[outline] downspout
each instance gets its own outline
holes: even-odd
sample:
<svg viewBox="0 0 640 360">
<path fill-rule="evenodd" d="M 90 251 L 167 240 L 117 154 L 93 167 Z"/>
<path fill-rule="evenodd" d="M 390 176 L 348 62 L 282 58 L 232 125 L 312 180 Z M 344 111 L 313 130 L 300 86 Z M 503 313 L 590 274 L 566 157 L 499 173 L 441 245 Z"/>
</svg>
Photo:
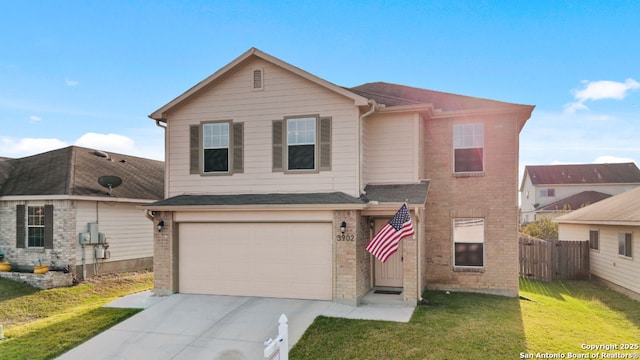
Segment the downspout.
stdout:
<svg viewBox="0 0 640 360">
<path fill-rule="evenodd" d="M 167 198 L 168 196 L 168 187 L 169 171 L 168 166 L 169 162 L 167 160 L 169 152 L 169 145 L 167 137 L 167 123 L 166 119 L 155 119 L 156 125 L 164 130 L 164 161 L 165 165 L 164 184 L 164 197 Z M 165 125 L 162 125 L 161 122 L 165 122 Z"/>
<path fill-rule="evenodd" d="M 359 181 L 359 194 L 364 194 L 364 164 L 364 148 L 363 129 L 363 125 L 364 119 L 370 115 L 383 105 L 378 105 L 374 99 L 368 99 L 367 103 L 370 105 L 370 109 L 359 117 L 358 129 L 359 137 Z"/>
<path fill-rule="evenodd" d="M 418 233 L 417 240 L 417 245 L 416 243 L 417 249 L 417 300 L 419 305 L 423 302 L 422 293 L 421 262 L 422 258 L 421 249 L 421 242 L 424 235 L 423 231 L 421 231 L 422 227 L 420 221 L 422 212 L 420 208 L 416 207 L 415 209 L 417 228 L 418 228 L 417 235 Z"/>
</svg>

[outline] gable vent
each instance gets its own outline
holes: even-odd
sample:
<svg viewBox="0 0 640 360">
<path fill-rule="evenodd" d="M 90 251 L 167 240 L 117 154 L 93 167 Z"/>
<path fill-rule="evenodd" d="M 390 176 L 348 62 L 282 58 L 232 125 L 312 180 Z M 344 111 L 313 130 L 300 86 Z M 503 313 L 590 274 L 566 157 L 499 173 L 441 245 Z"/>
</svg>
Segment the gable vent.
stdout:
<svg viewBox="0 0 640 360">
<path fill-rule="evenodd" d="M 255 90 L 262 90 L 263 88 L 263 70 L 261 69 L 254 69 L 253 72 L 252 84 L 252 88 Z"/>
</svg>

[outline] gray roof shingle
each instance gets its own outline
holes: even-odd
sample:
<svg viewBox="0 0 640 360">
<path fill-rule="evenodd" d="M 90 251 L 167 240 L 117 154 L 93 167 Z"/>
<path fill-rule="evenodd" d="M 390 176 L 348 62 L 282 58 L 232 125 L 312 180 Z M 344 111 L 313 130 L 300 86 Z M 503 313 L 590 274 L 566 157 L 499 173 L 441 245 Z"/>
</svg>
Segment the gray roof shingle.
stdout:
<svg viewBox="0 0 640 360">
<path fill-rule="evenodd" d="M 361 197 L 364 201 L 393 202 L 401 203 L 406 201 L 410 204 L 424 204 L 426 201 L 429 184 L 428 180 L 418 184 L 400 184 L 378 185 L 367 185 L 365 188 L 365 194 Z"/>
<path fill-rule="evenodd" d="M 628 163 L 592 164 L 554 165 L 525 166 L 525 173 L 530 179 L 533 185 L 572 184 L 598 184 L 631 183 L 640 183 L 640 169 L 632 162 Z"/>
<path fill-rule="evenodd" d="M 594 191 L 584 191 L 579 193 L 557 201 L 544 206 L 536 210 L 554 211 L 563 210 L 574 210 L 579 209 L 583 207 L 597 202 L 603 200 L 612 196 L 612 195 L 600 192 Z"/>
<path fill-rule="evenodd" d="M 593 204 L 564 215 L 554 220 L 560 223 L 580 223 L 593 224 L 616 225 L 625 225 L 640 226 L 640 186 L 636 188 L 608 198 Z"/>
<path fill-rule="evenodd" d="M 347 89 L 366 98 L 373 98 L 377 103 L 389 106 L 396 106 L 426 104 L 432 104 L 434 108 L 446 111 L 477 109 L 499 108 L 514 107 L 532 108 L 532 106 L 516 104 L 449 93 L 430 90 L 395 84 L 383 82 L 371 82 Z"/>
<path fill-rule="evenodd" d="M 107 153 L 87 148 L 75 146 L 67 147 L 27 157 L 0 161 L 0 196 L 45 195 L 109 196 L 107 188 L 101 186 L 98 182 L 99 177 L 107 175 L 114 175 L 122 178 L 122 184 L 112 191 L 113 196 L 124 198 L 153 200 L 164 198 L 164 162 L 116 153 Z"/>
<path fill-rule="evenodd" d="M 365 204 L 362 200 L 353 197 L 341 192 L 335 192 L 331 193 L 281 193 L 259 194 L 199 195 L 180 195 L 148 204 L 149 207 L 164 206 L 204 206 L 243 205 L 298 205 L 321 204 Z"/>
</svg>

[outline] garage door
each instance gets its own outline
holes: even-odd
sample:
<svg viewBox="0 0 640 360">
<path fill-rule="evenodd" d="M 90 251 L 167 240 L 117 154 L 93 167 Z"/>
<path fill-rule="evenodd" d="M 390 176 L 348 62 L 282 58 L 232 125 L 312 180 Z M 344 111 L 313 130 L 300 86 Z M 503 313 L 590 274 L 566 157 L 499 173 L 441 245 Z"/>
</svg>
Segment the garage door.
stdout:
<svg viewBox="0 0 640 360">
<path fill-rule="evenodd" d="M 179 224 L 179 292 L 187 293 L 271 297 L 332 300 L 332 265 L 331 224 L 325 223 L 203 223 L 193 224 Z"/>
</svg>

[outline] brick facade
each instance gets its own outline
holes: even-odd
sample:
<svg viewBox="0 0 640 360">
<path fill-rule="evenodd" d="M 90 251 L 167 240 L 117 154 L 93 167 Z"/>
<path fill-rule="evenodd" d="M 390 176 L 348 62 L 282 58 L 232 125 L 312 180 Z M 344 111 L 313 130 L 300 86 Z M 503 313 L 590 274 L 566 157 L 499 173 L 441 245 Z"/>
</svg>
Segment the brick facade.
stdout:
<svg viewBox="0 0 640 360">
<path fill-rule="evenodd" d="M 424 227 L 426 240 L 425 251 L 425 287 L 433 289 L 459 290 L 517 296 L 518 289 L 517 202 L 518 168 L 518 150 L 519 128 L 514 116 L 502 115 L 493 117 L 451 120 L 441 120 L 427 121 L 425 132 L 425 144 L 426 178 L 430 179 L 430 188 L 426 206 L 426 220 Z M 453 268 L 452 222 L 455 217 L 477 217 L 485 219 L 484 268 L 473 271 Z M 485 171 L 479 174 L 457 175 L 453 173 L 453 123 L 471 123 L 484 122 L 484 149 Z"/>
<path fill-rule="evenodd" d="M 173 212 L 155 212 L 153 222 L 154 230 L 154 256 L 153 260 L 154 276 L 154 287 L 153 291 L 155 295 L 167 295 L 178 292 L 178 246 L 176 225 L 173 221 Z M 162 230 L 158 232 L 157 227 L 161 220 L 164 224 Z"/>
<path fill-rule="evenodd" d="M 77 241 L 76 226 L 76 211 L 72 200 L 57 200 L 55 201 L 34 202 L 18 201 L 2 201 L 0 207 L 0 251 L 4 252 L 6 261 L 11 262 L 13 268 L 22 267 L 26 268 L 41 264 L 46 265 L 51 269 L 62 269 L 75 265 L 75 250 L 73 241 Z M 53 249 L 42 249 L 16 248 L 16 205 L 32 205 L 36 206 L 53 205 L 53 231 Z"/>
</svg>

